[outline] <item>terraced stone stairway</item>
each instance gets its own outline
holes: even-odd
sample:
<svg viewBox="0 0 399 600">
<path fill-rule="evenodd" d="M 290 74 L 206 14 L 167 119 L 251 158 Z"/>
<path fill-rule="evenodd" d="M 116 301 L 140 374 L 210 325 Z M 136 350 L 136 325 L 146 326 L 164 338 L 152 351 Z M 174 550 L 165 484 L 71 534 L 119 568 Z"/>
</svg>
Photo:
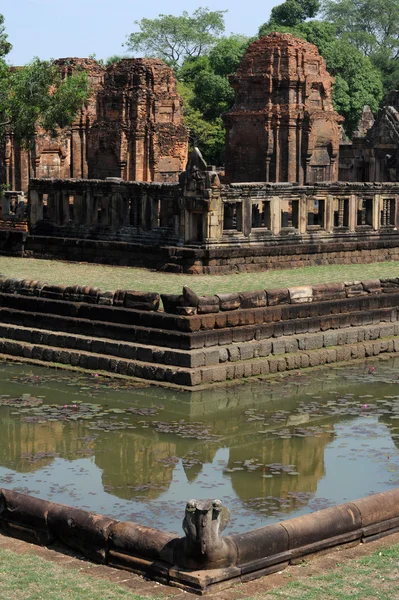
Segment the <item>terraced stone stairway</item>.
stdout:
<svg viewBox="0 0 399 600">
<path fill-rule="evenodd" d="M 52 286 L 35 282 L 0 280 L 0 354 L 32 361 L 70 365 L 88 370 L 115 373 L 163 385 L 173 385 L 191 389 L 229 380 L 234 380 L 377 355 L 382 352 L 399 352 L 399 280 L 360 282 L 253 292 L 199 298 L 198 306 L 186 307 L 179 296 L 173 300 L 164 296 L 164 303 L 169 309 L 193 314 L 173 314 L 160 311 L 158 294 L 120 291 L 111 293 L 92 288 Z"/>
</svg>

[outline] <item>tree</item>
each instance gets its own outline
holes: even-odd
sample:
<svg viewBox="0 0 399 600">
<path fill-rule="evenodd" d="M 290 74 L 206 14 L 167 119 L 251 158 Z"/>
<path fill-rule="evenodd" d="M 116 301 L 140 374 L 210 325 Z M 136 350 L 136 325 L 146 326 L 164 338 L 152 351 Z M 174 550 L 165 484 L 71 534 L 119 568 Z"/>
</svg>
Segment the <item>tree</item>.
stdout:
<svg viewBox="0 0 399 600">
<path fill-rule="evenodd" d="M 140 21 L 135 21 L 135 25 L 139 26 L 140 31 L 130 34 L 127 38 L 126 47 L 133 52 L 144 52 L 145 56 L 159 57 L 176 69 L 186 59 L 191 57 L 195 58 L 206 54 L 225 30 L 224 15 L 226 11 L 211 11 L 207 8 L 199 8 L 190 15 L 185 11 L 179 16 L 161 14 L 155 19 L 148 19 L 144 18 Z"/>
<path fill-rule="evenodd" d="M 364 54 L 368 56 L 385 49 L 389 49 L 392 58 L 396 59 L 399 55 L 399 0 L 325 0 L 323 6 L 324 18 L 336 26 L 338 35 L 347 39 Z"/>
<path fill-rule="evenodd" d="M 232 106 L 234 99 L 234 92 L 228 81 L 228 75 L 235 72 L 243 55 L 249 44 L 250 40 L 244 36 L 235 35 L 222 38 L 212 47 L 207 56 L 186 59 L 177 72 L 179 84 L 178 89 L 184 100 L 184 110 L 185 120 L 190 130 L 191 145 L 200 147 L 206 160 L 211 163 L 219 165 L 224 162 L 225 130 L 220 116 Z"/>
<path fill-rule="evenodd" d="M 398 87 L 399 75 L 399 0 L 324 0 L 323 11 L 325 18 L 335 26 L 339 37 L 355 46 L 363 55 L 368 56 L 374 65 L 381 71 L 386 93 Z"/>
<path fill-rule="evenodd" d="M 272 8 L 269 23 L 274 24 L 291 27 L 295 26 L 309 18 L 313 18 L 316 15 L 320 8 L 320 4 L 319 0 L 287 0 L 282 4 Z"/>
<path fill-rule="evenodd" d="M 327 22 L 314 20 L 301 23 L 294 27 L 277 26 L 269 22 L 261 26 L 258 34 L 262 36 L 276 30 L 292 34 L 316 45 L 320 53 L 326 61 L 327 71 L 336 78 L 333 90 L 333 101 L 335 109 L 345 118 L 344 126 L 347 133 L 351 134 L 355 129 L 364 105 L 368 104 L 373 111 L 377 111 L 383 96 L 383 89 L 381 73 L 372 63 L 370 59 L 366 57 L 352 44 L 346 39 L 339 38 L 336 25 Z"/>
<path fill-rule="evenodd" d="M 5 57 L 12 47 L 8 42 L 4 27 L 4 19 L 0 14 L 0 135 L 4 134 L 6 130 L 11 128 L 14 136 L 21 144 L 29 145 L 34 140 L 38 126 L 55 135 L 57 128 L 71 125 L 77 113 L 88 99 L 90 91 L 86 73 L 77 71 L 72 75 L 63 78 L 57 65 L 52 61 L 42 61 L 37 58 L 24 67 L 11 67 L 5 62 Z"/>
</svg>

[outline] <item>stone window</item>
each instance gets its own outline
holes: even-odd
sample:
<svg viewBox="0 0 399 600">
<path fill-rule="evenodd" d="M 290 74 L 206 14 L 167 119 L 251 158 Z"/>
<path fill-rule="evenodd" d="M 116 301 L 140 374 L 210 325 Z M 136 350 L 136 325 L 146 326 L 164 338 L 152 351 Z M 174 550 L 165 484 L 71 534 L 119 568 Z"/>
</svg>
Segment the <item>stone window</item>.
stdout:
<svg viewBox="0 0 399 600">
<path fill-rule="evenodd" d="M 252 204 L 252 228 L 264 228 L 270 230 L 271 226 L 270 209 L 270 201 L 261 201 L 256 203 Z"/>
<path fill-rule="evenodd" d="M 380 213 L 380 227 L 390 227 L 395 226 L 396 215 L 395 206 L 395 198 L 384 198 L 382 202 L 382 209 Z"/>
<path fill-rule="evenodd" d="M 293 228 L 298 229 L 299 225 L 299 200 L 280 200 L 281 216 L 281 228 Z"/>
<path fill-rule="evenodd" d="M 43 194 L 42 201 L 42 210 L 43 210 L 42 214 L 42 218 L 44 219 L 48 219 L 49 216 L 48 211 L 48 198 L 49 198 L 48 194 Z"/>
<path fill-rule="evenodd" d="M 235 202 L 225 202 L 224 205 L 223 230 L 231 230 L 242 231 L 242 204 Z"/>
<path fill-rule="evenodd" d="M 70 195 L 68 199 L 69 209 L 69 213 L 68 217 L 70 222 L 74 222 L 74 196 Z"/>
<path fill-rule="evenodd" d="M 370 197 L 366 199 L 358 199 L 357 216 L 357 226 L 373 226 L 373 201 Z"/>
<path fill-rule="evenodd" d="M 349 227 L 349 198 L 335 198 L 334 202 L 333 223 L 335 228 Z"/>
<path fill-rule="evenodd" d="M 323 228 L 325 227 L 325 200 L 323 199 L 320 200 L 316 199 L 307 199 L 307 223 L 308 227 Z"/>
</svg>

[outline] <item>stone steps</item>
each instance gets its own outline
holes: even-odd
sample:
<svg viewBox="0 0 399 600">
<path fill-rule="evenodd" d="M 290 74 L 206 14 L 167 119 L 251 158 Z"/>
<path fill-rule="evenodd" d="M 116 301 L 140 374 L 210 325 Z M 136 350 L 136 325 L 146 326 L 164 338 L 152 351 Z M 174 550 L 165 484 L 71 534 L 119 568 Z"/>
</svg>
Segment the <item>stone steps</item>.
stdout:
<svg viewBox="0 0 399 600">
<path fill-rule="evenodd" d="M 142 345 L 121 343 L 100 338 L 91 339 L 81 335 L 57 333 L 40 329 L 1 324 L 0 326 L 0 354 L 39 362 L 71 365 L 96 372 L 101 371 L 115 373 L 161 384 L 191 388 L 231 380 L 263 376 L 268 374 L 375 356 L 385 352 L 399 352 L 399 323 L 383 323 L 367 327 L 353 327 L 335 332 L 318 333 L 302 336 L 302 343 L 294 342 L 294 336 L 262 342 L 264 356 L 253 354 L 257 341 L 244 344 L 233 344 L 221 349 L 208 348 L 208 353 L 201 351 L 168 351 L 162 356 L 186 361 L 188 366 L 159 363 L 160 351 L 165 353 L 165 349 Z M 231 355 L 229 360 L 221 361 L 221 351 Z M 208 364 L 202 364 L 205 360 L 207 355 Z M 328 337 L 335 334 L 341 338 Z M 326 342 L 329 346 L 319 346 Z M 240 353 L 233 354 L 238 348 Z"/>
<path fill-rule="evenodd" d="M 101 355 L 105 354 L 114 357 L 130 360 L 137 360 L 141 362 L 154 363 L 189 368 L 197 368 L 202 366 L 219 364 L 219 349 L 205 348 L 201 350 L 189 350 L 169 349 L 161 346 L 140 344 L 136 342 L 119 341 L 101 337 L 91 337 L 74 333 L 60 332 L 11 324 L 7 324 L 3 322 L 0 326 L 0 338 L 57 348 L 80 351 Z"/>
</svg>

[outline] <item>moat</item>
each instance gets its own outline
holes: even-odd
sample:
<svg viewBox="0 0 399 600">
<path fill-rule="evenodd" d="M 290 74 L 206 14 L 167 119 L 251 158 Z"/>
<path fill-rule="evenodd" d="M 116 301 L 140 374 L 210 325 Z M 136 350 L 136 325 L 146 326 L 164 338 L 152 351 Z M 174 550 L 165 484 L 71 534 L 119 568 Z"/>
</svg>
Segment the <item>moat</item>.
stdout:
<svg viewBox="0 0 399 600">
<path fill-rule="evenodd" d="M 393 358 L 307 372 L 298 372 L 277 380 L 192 393 L 146 387 L 138 388 L 124 381 L 12 363 L 0 363 L 0 482 L 2 486 L 43 498 L 107 514 L 122 520 L 130 520 L 181 534 L 181 511 L 188 498 L 220 498 L 233 514 L 227 533 L 237 533 L 399 486 L 399 375 L 399 358 Z"/>
</svg>

